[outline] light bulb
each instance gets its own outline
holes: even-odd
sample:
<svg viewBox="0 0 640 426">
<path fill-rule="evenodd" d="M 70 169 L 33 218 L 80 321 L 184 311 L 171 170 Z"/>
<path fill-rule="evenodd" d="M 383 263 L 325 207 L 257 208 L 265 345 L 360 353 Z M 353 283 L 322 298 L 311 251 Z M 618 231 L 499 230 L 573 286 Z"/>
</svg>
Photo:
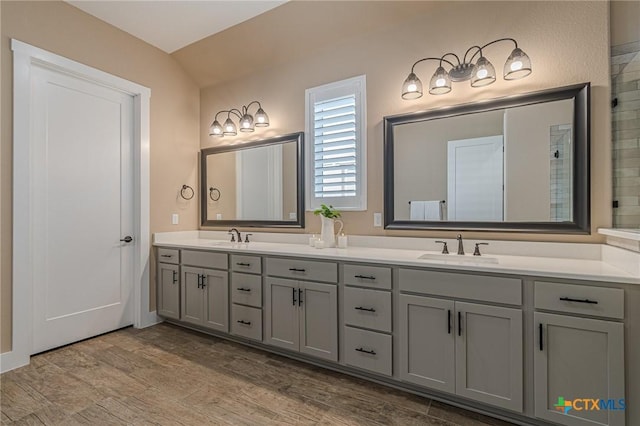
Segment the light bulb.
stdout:
<svg viewBox="0 0 640 426">
<path fill-rule="evenodd" d="M 219 134 L 221 133 L 221 129 L 217 128 L 214 128 L 213 131 L 214 134 Z"/>
<path fill-rule="evenodd" d="M 409 84 L 407 88 L 409 92 L 415 92 L 417 89 L 417 85 L 413 83 L 411 84 Z"/>
<path fill-rule="evenodd" d="M 441 87 L 445 86 L 446 82 L 447 81 L 443 78 L 440 78 L 436 80 L 436 85 L 437 87 Z"/>
<path fill-rule="evenodd" d="M 517 71 L 521 69 L 523 65 L 521 61 L 515 61 L 511 63 L 510 67 L 511 71 Z"/>
<path fill-rule="evenodd" d="M 487 77 L 488 73 L 489 72 L 485 69 L 480 69 L 476 74 L 477 78 L 482 79 Z"/>
<path fill-rule="evenodd" d="M 257 120 L 259 123 L 263 123 L 265 119 L 264 118 L 263 116 L 259 116 L 258 115 Z"/>
<path fill-rule="evenodd" d="M 232 132 L 234 129 L 232 125 L 227 125 L 226 127 L 226 131 L 228 132 Z"/>
</svg>

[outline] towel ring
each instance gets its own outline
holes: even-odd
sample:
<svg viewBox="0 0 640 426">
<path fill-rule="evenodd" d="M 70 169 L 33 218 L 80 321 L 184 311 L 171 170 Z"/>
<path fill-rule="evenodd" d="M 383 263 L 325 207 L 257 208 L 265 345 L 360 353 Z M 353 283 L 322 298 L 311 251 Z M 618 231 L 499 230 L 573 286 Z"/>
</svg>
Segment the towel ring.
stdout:
<svg viewBox="0 0 640 426">
<path fill-rule="evenodd" d="M 183 185 L 181 191 L 180 189 L 180 194 L 182 198 L 186 200 L 190 200 L 194 197 L 195 193 L 192 187 L 191 187 L 187 185 Z M 188 194 L 190 190 L 190 196 L 185 196 L 185 190 Z"/>
<path fill-rule="evenodd" d="M 212 187 L 210 187 L 209 190 L 209 196 L 213 201 L 217 201 L 220 199 L 221 193 L 219 189 Z M 214 193 L 217 193 L 217 195 L 214 195 Z"/>
</svg>

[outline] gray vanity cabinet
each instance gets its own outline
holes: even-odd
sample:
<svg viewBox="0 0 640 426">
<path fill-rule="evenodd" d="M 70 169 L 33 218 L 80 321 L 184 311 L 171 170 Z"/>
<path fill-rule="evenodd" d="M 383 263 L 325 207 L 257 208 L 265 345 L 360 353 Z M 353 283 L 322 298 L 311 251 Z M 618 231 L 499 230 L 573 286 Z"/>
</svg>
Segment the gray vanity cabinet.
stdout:
<svg viewBox="0 0 640 426">
<path fill-rule="evenodd" d="M 168 318 L 175 319 L 180 319 L 180 279 L 179 266 L 174 264 L 158 263 L 157 272 L 157 311 L 158 315 Z"/>
<path fill-rule="evenodd" d="M 182 313 L 181 320 L 187 322 L 223 332 L 228 332 L 229 305 L 228 288 L 228 275 L 227 271 L 182 266 L 182 298 L 181 303 Z"/>
<path fill-rule="evenodd" d="M 265 282 L 266 296 L 265 310 L 266 324 L 265 330 L 266 334 L 265 342 L 272 345 L 296 351 L 336 362 L 338 357 L 337 318 L 337 285 L 275 278 L 268 277 Z"/>
</svg>

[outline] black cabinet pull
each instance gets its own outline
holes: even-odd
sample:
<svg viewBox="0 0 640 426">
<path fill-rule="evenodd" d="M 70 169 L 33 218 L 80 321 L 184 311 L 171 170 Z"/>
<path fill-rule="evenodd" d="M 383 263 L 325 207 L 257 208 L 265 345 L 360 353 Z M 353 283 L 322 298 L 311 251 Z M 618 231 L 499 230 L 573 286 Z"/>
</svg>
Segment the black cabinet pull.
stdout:
<svg viewBox="0 0 640 426">
<path fill-rule="evenodd" d="M 251 321 L 237 320 L 237 324 L 238 323 L 246 325 L 251 325 Z"/>
<path fill-rule="evenodd" d="M 252 265 L 249 263 L 237 262 L 236 265 L 241 266 L 249 267 Z"/>
<path fill-rule="evenodd" d="M 201 277 L 202 277 L 199 273 L 198 275 L 198 288 L 201 288 Z"/>
<path fill-rule="evenodd" d="M 174 257 L 172 255 L 162 254 L 161 257 L 168 258 Z"/>
<path fill-rule="evenodd" d="M 356 310 L 371 312 L 375 312 L 377 311 L 373 308 L 357 307 L 353 308 Z"/>
<path fill-rule="evenodd" d="M 177 271 L 172 271 L 173 273 L 173 284 L 176 284 L 177 282 Z"/>
<path fill-rule="evenodd" d="M 360 348 L 356 348 L 355 351 L 356 351 L 373 355 L 376 355 L 376 352 L 373 350 L 367 350 L 361 347 Z"/>
<path fill-rule="evenodd" d="M 452 327 L 451 320 L 451 310 L 448 310 L 447 313 L 447 329 L 448 334 L 451 334 L 451 325 Z"/>
<path fill-rule="evenodd" d="M 374 280 L 377 278 L 373 276 L 356 275 L 353 277 L 361 279 Z"/>
<path fill-rule="evenodd" d="M 458 312 L 458 336 L 461 336 L 462 334 L 462 316 L 461 312 Z"/>
<path fill-rule="evenodd" d="M 302 297 L 303 290 L 300 287 L 298 290 L 298 306 L 301 306 L 303 302 Z"/>
<path fill-rule="evenodd" d="M 206 277 L 203 273 L 202 278 L 202 288 L 204 289 L 206 286 L 205 279 L 206 281 Z"/>
<path fill-rule="evenodd" d="M 245 292 L 251 292 L 251 289 L 249 288 L 239 288 L 236 290 L 240 291 Z"/>
<path fill-rule="evenodd" d="M 292 288 L 292 304 L 295 306 L 297 302 L 296 299 L 296 289 L 294 288 Z"/>
<path fill-rule="evenodd" d="M 303 272 L 307 271 L 305 269 L 297 268 L 289 268 L 289 271 L 298 272 Z"/>
<path fill-rule="evenodd" d="M 564 301 L 581 303 L 592 304 L 598 304 L 598 301 L 596 301 L 588 299 L 577 299 L 566 297 L 560 297 L 559 300 Z"/>
<path fill-rule="evenodd" d="M 539 350 L 542 351 L 543 351 L 543 325 L 541 322 L 539 325 Z"/>
</svg>

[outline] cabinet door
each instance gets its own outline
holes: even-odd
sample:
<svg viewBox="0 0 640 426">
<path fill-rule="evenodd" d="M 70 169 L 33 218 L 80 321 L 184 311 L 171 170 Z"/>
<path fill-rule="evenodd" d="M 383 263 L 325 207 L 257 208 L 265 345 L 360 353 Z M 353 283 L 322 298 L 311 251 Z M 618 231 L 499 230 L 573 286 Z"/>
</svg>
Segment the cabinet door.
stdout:
<svg viewBox="0 0 640 426">
<path fill-rule="evenodd" d="M 181 294 L 181 320 L 187 322 L 195 324 L 202 325 L 204 321 L 204 293 L 200 284 L 203 270 L 199 268 L 188 267 L 182 266 Z"/>
<path fill-rule="evenodd" d="M 625 412 L 620 400 L 625 398 L 624 381 L 624 327 L 622 323 L 535 312 L 534 316 L 535 332 L 534 378 L 535 408 L 536 417 L 569 426 L 594 426 L 599 425 L 620 426 L 625 424 Z M 586 399 L 598 399 L 607 406 L 595 408 Z"/>
<path fill-rule="evenodd" d="M 265 343 L 297 351 L 299 350 L 299 326 L 298 303 L 298 285 L 297 281 L 282 279 L 267 278 L 265 281 L 266 285 L 265 310 L 266 326 L 265 330 L 266 334 Z"/>
<path fill-rule="evenodd" d="M 179 319 L 180 309 L 180 294 L 179 271 L 179 266 L 170 264 L 158 263 L 157 278 L 157 311 L 159 315 L 169 318 Z"/>
<path fill-rule="evenodd" d="M 334 361 L 338 359 L 337 286 L 332 284 L 324 284 L 308 282 L 300 282 L 299 287 L 301 291 L 299 295 L 300 315 L 300 352 Z"/>
<path fill-rule="evenodd" d="M 456 394 L 482 402 L 522 413 L 523 405 L 523 391 L 522 310 L 459 302 L 455 302 L 456 314 Z"/>
<path fill-rule="evenodd" d="M 225 271 L 219 271 L 206 269 L 202 271 L 204 276 L 203 286 L 206 299 L 204 310 L 204 325 L 209 328 L 224 332 L 229 332 L 229 294 L 228 273 Z"/>
<path fill-rule="evenodd" d="M 429 298 L 420 296 L 400 295 L 400 376 L 402 380 L 439 390 L 454 393 L 455 389 L 455 339 L 454 302 L 450 300 Z"/>
</svg>

